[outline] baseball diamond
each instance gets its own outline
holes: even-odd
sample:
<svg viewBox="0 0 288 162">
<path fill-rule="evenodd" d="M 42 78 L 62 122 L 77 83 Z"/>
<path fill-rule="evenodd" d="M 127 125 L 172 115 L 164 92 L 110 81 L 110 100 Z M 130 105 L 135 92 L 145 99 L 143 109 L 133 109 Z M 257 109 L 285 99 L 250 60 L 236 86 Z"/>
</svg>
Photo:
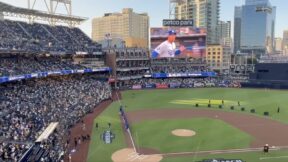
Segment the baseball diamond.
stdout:
<svg viewBox="0 0 288 162">
<path fill-rule="evenodd" d="M 144 161 L 150 159 L 165 161 L 187 161 L 200 160 L 214 158 L 239 159 L 247 161 L 286 161 L 285 155 L 288 153 L 288 143 L 286 139 L 288 135 L 287 109 L 285 109 L 285 98 L 287 95 L 286 91 L 277 90 L 245 89 L 222 88 L 198 88 L 194 89 L 152 90 L 123 91 L 119 93 L 121 100 L 129 125 L 131 132 L 131 137 L 126 130 L 125 125 L 119 114 L 119 102 L 114 102 L 95 118 L 91 116 L 89 120 L 97 121 L 99 124 L 111 121 L 113 130 L 117 138 L 110 146 L 98 139 L 98 135 L 104 128 L 96 129 L 92 127 L 92 139 L 89 145 L 74 154 L 74 159 L 86 158 L 83 153 L 87 151 L 87 161 L 114 161 L 118 157 L 119 153 L 123 152 L 119 158 L 125 161 Z M 181 129 L 193 131 L 193 135 L 187 137 L 175 136 L 171 132 L 177 129 Z M 268 143 L 271 147 L 270 154 L 262 154 L 262 146 Z M 277 113 L 277 107 L 272 107 L 276 95 L 277 97 L 277 104 L 280 104 L 282 113 Z M 190 104 L 184 104 L 180 102 L 174 102 L 181 100 L 190 101 Z M 270 116 L 263 116 L 264 111 L 270 112 Z M 221 104 L 224 99 L 223 109 L 219 109 L 218 105 Z M 248 110 L 252 109 L 256 109 L 256 113 L 252 113 Z M 194 106 L 196 102 L 201 103 L 198 107 Z M 245 107 L 247 111 L 241 111 L 241 107 Z M 212 106 L 208 107 L 209 99 Z M 266 97 L 267 93 L 274 94 Z M 238 101 L 242 104 L 238 107 Z M 234 105 L 235 109 L 229 109 Z M 254 97 L 250 97 L 253 93 Z"/>
</svg>

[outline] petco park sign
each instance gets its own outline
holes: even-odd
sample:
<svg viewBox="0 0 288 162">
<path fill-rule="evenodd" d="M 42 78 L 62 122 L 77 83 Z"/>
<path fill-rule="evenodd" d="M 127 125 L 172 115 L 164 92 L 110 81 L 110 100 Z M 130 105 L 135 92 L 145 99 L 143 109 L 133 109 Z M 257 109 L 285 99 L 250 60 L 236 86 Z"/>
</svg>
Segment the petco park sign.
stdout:
<svg viewBox="0 0 288 162">
<path fill-rule="evenodd" d="M 176 20 L 164 19 L 163 22 L 163 26 L 180 26 L 178 27 L 185 26 L 193 26 L 194 23 L 192 19 L 188 20 Z"/>
</svg>

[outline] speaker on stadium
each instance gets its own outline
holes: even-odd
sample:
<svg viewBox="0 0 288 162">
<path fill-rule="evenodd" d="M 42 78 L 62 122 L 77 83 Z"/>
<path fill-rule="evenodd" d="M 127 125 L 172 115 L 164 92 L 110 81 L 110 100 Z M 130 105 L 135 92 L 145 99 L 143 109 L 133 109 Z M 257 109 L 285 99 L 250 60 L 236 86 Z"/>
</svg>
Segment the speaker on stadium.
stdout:
<svg viewBox="0 0 288 162">
<path fill-rule="evenodd" d="M 269 116 L 269 112 L 264 112 L 264 116 Z"/>
<path fill-rule="evenodd" d="M 223 108 L 222 105 L 219 105 L 219 108 L 222 109 Z"/>
<path fill-rule="evenodd" d="M 243 107 L 242 106 L 241 111 L 245 111 L 245 108 Z"/>
<path fill-rule="evenodd" d="M 208 104 L 209 109 L 211 106 L 211 104 Z"/>
<path fill-rule="evenodd" d="M 251 109 L 250 111 L 251 113 L 255 113 L 257 111 L 255 109 Z"/>
<path fill-rule="evenodd" d="M 231 106 L 230 109 L 233 110 L 234 110 L 234 106 Z"/>
<path fill-rule="evenodd" d="M 199 104 L 197 103 L 194 105 L 197 107 L 199 107 Z"/>
</svg>

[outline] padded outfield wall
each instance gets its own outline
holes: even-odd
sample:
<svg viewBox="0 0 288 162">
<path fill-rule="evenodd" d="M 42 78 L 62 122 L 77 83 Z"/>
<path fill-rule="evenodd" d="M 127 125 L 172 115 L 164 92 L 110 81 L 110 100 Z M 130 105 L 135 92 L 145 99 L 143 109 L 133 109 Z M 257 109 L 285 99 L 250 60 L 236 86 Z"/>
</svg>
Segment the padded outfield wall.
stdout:
<svg viewBox="0 0 288 162">
<path fill-rule="evenodd" d="M 288 82 L 287 84 L 288 78 L 288 63 L 262 63 L 260 64 L 256 64 L 254 73 L 250 74 L 248 83 L 241 83 L 242 87 L 260 88 L 264 88 L 283 89 L 288 89 Z"/>
</svg>

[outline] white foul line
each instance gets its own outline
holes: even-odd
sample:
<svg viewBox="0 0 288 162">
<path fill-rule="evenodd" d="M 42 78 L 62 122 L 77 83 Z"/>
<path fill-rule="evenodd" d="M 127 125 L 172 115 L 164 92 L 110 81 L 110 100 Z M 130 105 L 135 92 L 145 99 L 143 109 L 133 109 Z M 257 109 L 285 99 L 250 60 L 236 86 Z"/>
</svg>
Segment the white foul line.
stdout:
<svg viewBox="0 0 288 162">
<path fill-rule="evenodd" d="M 133 148 L 135 153 L 137 153 L 137 152 L 134 141 L 129 128 L 128 127 L 127 131 L 131 140 Z"/>
<path fill-rule="evenodd" d="M 280 156 L 276 157 L 263 157 L 259 158 L 259 160 L 263 160 L 272 159 L 277 159 L 284 158 L 288 158 L 288 156 Z"/>
<path fill-rule="evenodd" d="M 127 131 L 130 137 L 133 147 L 135 153 L 137 153 L 137 152 L 134 141 L 131 134 L 130 130 L 128 127 Z M 118 99 L 119 105 L 122 106 L 122 104 L 117 91 L 116 90 L 116 95 Z M 124 122 L 125 124 L 125 121 Z"/>
<path fill-rule="evenodd" d="M 155 154 L 146 154 L 149 155 L 159 155 L 163 156 L 168 155 L 178 155 L 195 154 L 216 154 L 233 153 L 250 152 L 260 151 L 263 150 L 263 147 L 258 147 L 260 148 L 254 148 L 238 149 L 222 150 L 216 150 L 206 151 L 190 152 L 179 152 L 171 153 Z M 274 150 L 275 152 L 275 150 L 286 149 L 288 148 L 287 146 L 282 146 L 284 147 L 275 147 L 270 149 L 270 150 Z"/>
</svg>

